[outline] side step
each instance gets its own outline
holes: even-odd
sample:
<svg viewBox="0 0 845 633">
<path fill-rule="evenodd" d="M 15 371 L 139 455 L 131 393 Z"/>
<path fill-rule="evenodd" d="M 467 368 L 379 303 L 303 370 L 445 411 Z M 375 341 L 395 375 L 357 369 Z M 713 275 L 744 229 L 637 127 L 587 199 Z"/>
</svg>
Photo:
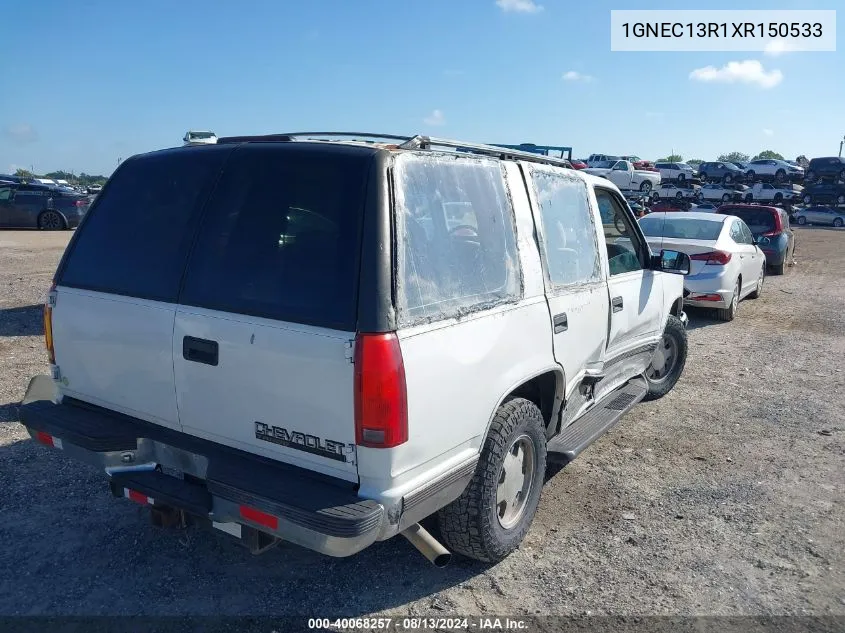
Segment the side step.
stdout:
<svg viewBox="0 0 845 633">
<path fill-rule="evenodd" d="M 611 428 L 632 408 L 644 398 L 647 392 L 647 382 L 641 377 L 637 377 L 606 396 L 581 417 L 548 442 L 547 447 L 548 461 L 565 464 L 571 462 L 586 448 Z"/>
</svg>

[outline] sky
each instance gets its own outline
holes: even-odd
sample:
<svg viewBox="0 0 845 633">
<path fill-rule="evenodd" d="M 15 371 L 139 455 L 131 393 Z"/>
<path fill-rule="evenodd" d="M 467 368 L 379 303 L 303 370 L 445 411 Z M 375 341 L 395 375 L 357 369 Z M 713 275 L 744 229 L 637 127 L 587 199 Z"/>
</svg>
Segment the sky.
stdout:
<svg viewBox="0 0 845 633">
<path fill-rule="evenodd" d="M 245 0 L 230 2 L 153 0 L 118 2 L 106 0 L 7 0 L 0 49 L 0 173 L 21 167 L 41 173 L 57 170 L 109 175 L 122 157 L 179 144 L 187 129 L 208 129 L 222 136 L 321 130 L 433 135 L 487 143 L 570 145 L 576 158 L 594 153 L 633 154 L 653 160 L 675 152 L 687 159 L 712 159 L 731 150 L 752 154 L 770 148 L 788 157 L 836 155 L 845 131 L 845 52 L 838 36 L 838 52 L 610 52 L 610 9 L 677 9 L 676 0 Z M 708 0 L 707 9 L 836 9 L 842 0 L 729 0 Z M 10 8 L 16 16 L 13 23 L 6 20 Z"/>
</svg>

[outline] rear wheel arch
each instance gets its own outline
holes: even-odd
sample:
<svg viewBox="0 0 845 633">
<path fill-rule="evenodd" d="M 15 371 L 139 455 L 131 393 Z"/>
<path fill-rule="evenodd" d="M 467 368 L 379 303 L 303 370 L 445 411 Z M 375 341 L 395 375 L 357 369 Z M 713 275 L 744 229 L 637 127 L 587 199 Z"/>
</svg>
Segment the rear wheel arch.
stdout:
<svg viewBox="0 0 845 633">
<path fill-rule="evenodd" d="M 541 411 L 546 428 L 547 437 L 553 435 L 556 431 L 564 396 L 565 381 L 563 371 L 559 368 L 549 368 L 523 380 L 509 389 L 499 398 L 490 414 L 481 444 L 483 446 L 497 412 L 504 403 L 513 398 L 523 398 L 535 404 Z"/>
</svg>

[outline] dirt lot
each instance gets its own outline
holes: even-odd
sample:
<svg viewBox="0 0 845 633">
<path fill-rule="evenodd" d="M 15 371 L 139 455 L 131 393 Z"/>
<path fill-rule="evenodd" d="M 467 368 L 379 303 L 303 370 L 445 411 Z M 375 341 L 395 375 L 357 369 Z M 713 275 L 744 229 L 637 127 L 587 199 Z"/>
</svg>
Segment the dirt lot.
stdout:
<svg viewBox="0 0 845 633">
<path fill-rule="evenodd" d="M 547 483 L 537 518 L 522 548 L 500 565 L 487 566 L 460 560 L 443 571 L 433 568 L 401 537 L 378 545 L 351 559 L 330 559 L 284 544 L 259 558 L 219 536 L 197 531 L 164 531 L 151 527 L 142 508 L 111 498 L 100 472 L 64 459 L 60 452 L 35 445 L 17 422 L 17 406 L 30 376 L 47 371 L 39 306 L 69 234 L 0 231 L 0 583 L 0 614 L 147 614 L 358 615 L 379 612 L 399 614 L 845 614 L 845 230 L 798 229 L 798 265 L 785 277 L 767 279 L 762 299 L 744 302 L 734 323 L 715 323 L 705 313 L 691 312 L 690 353 L 685 373 L 676 390 L 659 402 L 640 405 L 613 430 Z"/>
</svg>

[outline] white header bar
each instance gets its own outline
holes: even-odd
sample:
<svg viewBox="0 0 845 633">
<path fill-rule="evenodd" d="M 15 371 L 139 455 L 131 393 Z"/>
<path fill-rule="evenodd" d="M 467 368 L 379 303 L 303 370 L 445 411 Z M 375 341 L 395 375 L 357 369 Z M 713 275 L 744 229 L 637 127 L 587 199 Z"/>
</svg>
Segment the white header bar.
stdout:
<svg viewBox="0 0 845 633">
<path fill-rule="evenodd" d="M 724 52 L 747 51 L 781 53 L 785 52 L 836 51 L 836 10 L 611 10 L 611 51 L 703 51 Z"/>
</svg>

